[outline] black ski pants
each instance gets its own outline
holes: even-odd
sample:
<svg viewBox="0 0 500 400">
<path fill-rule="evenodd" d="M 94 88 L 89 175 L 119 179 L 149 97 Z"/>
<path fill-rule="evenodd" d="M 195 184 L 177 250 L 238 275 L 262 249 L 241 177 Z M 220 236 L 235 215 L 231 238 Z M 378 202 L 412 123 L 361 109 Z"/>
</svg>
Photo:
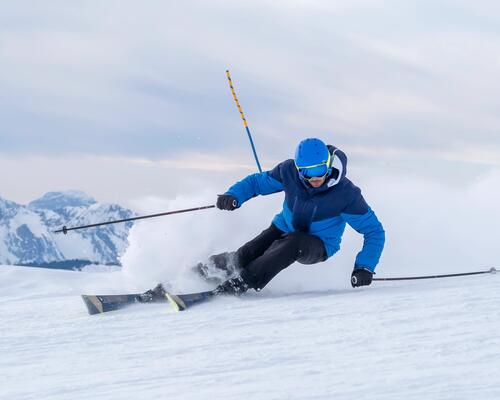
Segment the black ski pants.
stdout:
<svg viewBox="0 0 500 400">
<path fill-rule="evenodd" d="M 296 261 L 303 264 L 313 264 L 327 260 L 326 250 L 322 240 L 318 237 L 303 232 L 297 231 L 286 234 L 271 223 L 271 226 L 265 230 L 256 237 L 239 248 L 236 252 L 236 260 L 238 267 L 242 269 L 241 276 L 246 283 L 255 290 L 259 290 L 266 286 L 279 272 L 292 264 Z"/>
</svg>

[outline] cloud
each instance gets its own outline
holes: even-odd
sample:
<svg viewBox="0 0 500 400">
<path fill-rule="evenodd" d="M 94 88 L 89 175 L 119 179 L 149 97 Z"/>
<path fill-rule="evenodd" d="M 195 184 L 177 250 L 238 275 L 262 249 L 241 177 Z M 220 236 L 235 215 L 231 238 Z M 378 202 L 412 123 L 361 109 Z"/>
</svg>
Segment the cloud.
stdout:
<svg viewBox="0 0 500 400">
<path fill-rule="evenodd" d="M 230 67 L 239 97 L 253 133 L 259 155 L 270 163 L 290 157 L 297 142 L 305 136 L 320 136 L 349 152 L 363 152 L 356 164 L 367 169 L 383 155 L 385 164 L 400 168 L 400 159 L 412 164 L 404 168 L 419 169 L 421 164 L 439 164 L 439 169 L 454 168 L 456 163 L 493 166 L 500 157 L 498 104 L 499 74 L 498 18 L 488 12 L 490 2 L 478 2 L 472 10 L 466 3 L 445 1 L 409 3 L 362 0 L 356 1 L 233 2 L 221 1 L 178 3 L 154 1 L 138 5 L 134 2 L 52 2 L 50 8 L 33 1 L 30 7 L 12 2 L 3 7 L 0 19 L 0 120 L 0 154 L 26 160 L 26 172 L 18 173 L 37 186 L 29 177 L 28 165 L 55 158 L 83 163 L 72 170 L 82 174 L 89 165 L 86 157 L 123 158 L 125 166 L 138 159 L 161 163 L 166 160 L 222 157 L 228 165 L 253 164 L 247 139 L 227 85 L 225 70 Z M 107 197 L 102 181 L 90 187 Z M 426 177 L 434 179 L 430 167 Z M 92 179 L 103 180 L 98 172 Z M 52 190 L 50 179 L 44 184 Z"/>
</svg>

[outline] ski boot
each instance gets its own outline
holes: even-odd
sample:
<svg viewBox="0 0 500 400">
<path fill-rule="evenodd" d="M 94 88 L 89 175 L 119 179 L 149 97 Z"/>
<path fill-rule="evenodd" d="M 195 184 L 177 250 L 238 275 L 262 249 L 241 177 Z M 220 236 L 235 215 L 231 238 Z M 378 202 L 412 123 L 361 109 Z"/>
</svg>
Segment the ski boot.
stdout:
<svg viewBox="0 0 500 400">
<path fill-rule="evenodd" d="M 211 256 L 210 256 L 207 263 L 198 263 L 193 269 L 194 272 L 208 282 L 219 285 L 233 277 L 240 272 L 238 266 L 237 268 L 235 253 L 230 253 L 227 252 Z"/>
<path fill-rule="evenodd" d="M 166 301 L 166 291 L 163 285 L 161 283 L 156 286 L 156 287 L 145 292 L 138 296 L 138 301 L 142 303 L 155 302 L 161 302 Z"/>
<path fill-rule="evenodd" d="M 238 276 L 227 280 L 214 289 L 214 294 L 223 294 L 234 295 L 239 296 L 245 293 L 250 287 L 243 279 L 241 276 Z"/>
</svg>

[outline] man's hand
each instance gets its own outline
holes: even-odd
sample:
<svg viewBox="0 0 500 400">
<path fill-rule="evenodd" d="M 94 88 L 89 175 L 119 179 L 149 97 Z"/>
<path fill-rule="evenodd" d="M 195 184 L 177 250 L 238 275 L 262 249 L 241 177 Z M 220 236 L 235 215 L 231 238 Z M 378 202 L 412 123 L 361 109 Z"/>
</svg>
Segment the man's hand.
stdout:
<svg viewBox="0 0 500 400">
<path fill-rule="evenodd" d="M 355 268 L 352 273 L 351 276 L 351 284 L 353 288 L 357 287 L 370 285 L 372 283 L 373 273 L 367 269 L 363 268 Z"/>
<path fill-rule="evenodd" d="M 231 195 L 224 194 L 222 195 L 218 195 L 218 197 L 216 205 L 218 209 L 232 211 L 238 208 L 238 202 L 236 198 L 235 197 Z"/>
</svg>

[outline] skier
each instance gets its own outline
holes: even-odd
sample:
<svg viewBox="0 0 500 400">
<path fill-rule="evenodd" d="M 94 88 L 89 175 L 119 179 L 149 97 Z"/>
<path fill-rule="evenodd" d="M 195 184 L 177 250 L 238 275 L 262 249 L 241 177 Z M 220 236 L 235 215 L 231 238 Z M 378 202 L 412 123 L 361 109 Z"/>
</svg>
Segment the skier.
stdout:
<svg viewBox="0 0 500 400">
<path fill-rule="evenodd" d="M 265 195 L 285 191 L 285 197 L 282 211 L 274 217 L 270 227 L 234 252 L 211 256 L 208 263 L 199 263 L 194 270 L 207 279 L 220 279 L 215 292 L 240 295 L 251 288 L 259 292 L 281 271 L 297 261 L 303 264 L 313 264 L 325 261 L 339 250 L 346 223 L 364 236 L 364 246 L 357 256 L 351 278 L 352 287 L 370 285 L 375 268 L 379 261 L 385 243 L 385 232 L 374 212 L 365 201 L 359 188 L 346 177 L 347 156 L 340 150 L 316 138 L 309 138 L 300 142 L 296 149 L 295 158 L 283 161 L 270 171 L 250 175 L 229 188 L 223 195 L 219 195 L 216 204 L 218 209 L 232 211 L 240 207 L 248 200 L 259 195 Z"/>
</svg>

